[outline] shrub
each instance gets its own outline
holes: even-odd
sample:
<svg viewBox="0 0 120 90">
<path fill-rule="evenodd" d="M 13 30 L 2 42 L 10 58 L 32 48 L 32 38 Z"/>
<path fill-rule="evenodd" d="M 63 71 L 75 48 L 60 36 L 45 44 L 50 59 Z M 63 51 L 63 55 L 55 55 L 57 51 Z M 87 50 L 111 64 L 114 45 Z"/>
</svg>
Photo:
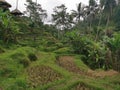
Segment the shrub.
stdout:
<svg viewBox="0 0 120 90">
<path fill-rule="evenodd" d="M 118 33 L 119 34 L 115 34 L 113 38 L 111 38 L 107 41 L 107 45 L 110 49 L 111 53 L 112 51 L 111 57 L 112 55 L 112 62 L 111 62 L 113 69 L 118 70 L 116 71 L 120 71 L 120 66 L 119 68 L 120 64 L 120 34 Z"/>
<path fill-rule="evenodd" d="M 106 47 L 103 43 L 99 42 L 96 42 L 91 39 L 93 38 L 87 38 L 87 36 L 83 36 L 75 32 L 71 32 L 70 35 L 68 33 L 67 37 L 68 37 L 71 44 L 72 50 L 73 48 L 74 53 L 83 55 L 85 57 L 82 57 L 83 62 L 89 66 L 90 68 L 94 69 L 101 68 L 105 68 L 105 59 Z"/>
<path fill-rule="evenodd" d="M 27 88 L 27 84 L 26 80 L 22 79 L 17 79 L 15 83 L 15 84 L 23 89 Z"/>
<path fill-rule="evenodd" d="M 49 47 L 44 47 L 43 51 L 50 52 L 55 51 L 57 48 L 57 46 L 51 46 Z"/>
<path fill-rule="evenodd" d="M 11 55 L 11 58 L 17 62 L 17 63 L 21 64 L 25 67 L 29 66 L 30 62 L 30 61 L 23 52 L 15 52 L 15 53 Z"/>
<path fill-rule="evenodd" d="M 30 60 L 31 61 L 36 61 L 37 60 L 37 56 L 35 54 L 31 53 L 28 55 L 28 57 Z"/>
<path fill-rule="evenodd" d="M 56 47 L 60 48 L 64 47 L 63 43 L 56 43 L 55 46 L 58 46 Z"/>
<path fill-rule="evenodd" d="M 18 60 L 22 58 L 22 57 L 26 57 L 25 56 L 22 52 L 17 52 L 13 53 L 10 57 L 13 59 L 16 59 L 17 57 Z"/>
<path fill-rule="evenodd" d="M 4 53 L 5 51 L 0 45 L 0 53 Z"/>
<path fill-rule="evenodd" d="M 105 64 L 106 65 L 105 61 L 105 57 L 106 51 L 105 46 L 101 43 L 96 42 L 92 42 L 89 46 L 88 44 L 88 46 L 87 50 L 88 48 L 87 53 L 89 53 L 85 56 L 87 57 L 85 63 L 87 63 L 92 69 L 103 68 L 105 69 L 106 68 Z"/>
<path fill-rule="evenodd" d="M 3 66 L 1 66 L 0 72 L 0 76 L 7 78 L 15 78 L 21 69 L 20 67 L 18 70 L 17 65 L 6 64 Z M 19 67 L 19 66 L 18 65 L 18 67 Z"/>
<path fill-rule="evenodd" d="M 17 42 L 16 37 L 17 34 L 19 34 L 19 28 L 15 21 L 12 17 L 10 13 L 8 12 L 2 12 L 4 11 L 0 9 L 0 22 L 2 30 L 1 28 L 0 33 L 0 37 L 3 42 L 9 44 L 7 43 L 13 42 L 11 43 L 16 43 Z"/>
<path fill-rule="evenodd" d="M 20 63 L 21 64 L 25 67 L 29 66 L 30 62 L 30 60 L 26 58 L 24 58 L 19 61 Z"/>
<path fill-rule="evenodd" d="M 25 80 L 23 79 L 16 79 L 16 81 L 6 89 L 9 90 L 26 90 L 27 88 L 27 84 Z"/>
<path fill-rule="evenodd" d="M 5 68 L 7 67 L 1 69 L 3 70 L 0 70 L 0 76 L 5 77 L 12 77 L 16 76 L 14 72 L 15 71 L 9 68 Z"/>
<path fill-rule="evenodd" d="M 71 52 L 70 49 L 71 48 L 65 47 L 64 48 L 60 48 L 60 49 L 54 51 L 55 53 L 60 54 L 69 54 Z"/>
</svg>

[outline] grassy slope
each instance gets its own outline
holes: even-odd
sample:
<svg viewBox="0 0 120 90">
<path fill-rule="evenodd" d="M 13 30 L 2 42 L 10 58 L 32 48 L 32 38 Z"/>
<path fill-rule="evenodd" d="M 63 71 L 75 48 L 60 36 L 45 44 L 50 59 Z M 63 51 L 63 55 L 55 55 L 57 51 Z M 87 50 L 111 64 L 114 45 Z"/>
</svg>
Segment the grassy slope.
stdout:
<svg viewBox="0 0 120 90">
<path fill-rule="evenodd" d="M 15 50 L 11 50 L 7 51 L 4 53 L 0 54 L 0 87 L 6 90 L 76 90 L 74 89 L 79 83 L 83 83 L 86 87 L 92 88 L 92 90 L 120 90 L 120 75 L 108 77 L 100 78 L 96 78 L 85 75 L 72 73 L 56 64 L 56 54 L 54 53 L 48 52 L 50 53 L 37 51 L 33 48 L 27 47 L 20 47 Z M 54 70 L 55 72 L 60 74 L 61 75 L 61 79 L 53 81 L 43 85 L 38 85 L 36 88 L 28 87 L 28 81 L 29 83 L 27 69 L 29 69 L 30 67 L 34 67 L 36 66 L 47 66 Z M 74 55 L 76 66 L 77 66 L 82 70 L 86 72 L 89 68 L 79 59 L 79 56 Z M 28 57 L 29 53 L 35 53 L 38 58 L 38 60 L 36 61 L 30 61 Z"/>
</svg>

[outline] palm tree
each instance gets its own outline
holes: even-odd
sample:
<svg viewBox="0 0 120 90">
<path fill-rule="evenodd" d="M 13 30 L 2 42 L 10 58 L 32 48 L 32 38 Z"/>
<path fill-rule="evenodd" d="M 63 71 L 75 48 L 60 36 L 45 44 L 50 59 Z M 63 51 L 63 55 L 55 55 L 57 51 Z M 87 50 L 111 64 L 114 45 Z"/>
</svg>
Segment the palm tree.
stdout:
<svg viewBox="0 0 120 90">
<path fill-rule="evenodd" d="M 80 22 L 80 18 L 82 17 L 83 19 L 84 13 L 84 7 L 82 7 L 82 3 L 80 2 L 77 7 L 77 11 L 73 10 L 72 9 L 72 14 L 70 14 L 74 17 L 72 18 L 76 18 L 76 21 L 79 22 Z"/>
<path fill-rule="evenodd" d="M 58 39 L 60 36 L 60 30 L 62 30 L 62 32 L 69 28 L 68 26 L 70 25 L 69 20 L 69 13 L 66 12 L 67 9 L 65 5 L 63 4 L 54 8 L 54 14 L 52 14 L 52 18 L 53 22 L 58 30 Z"/>
<path fill-rule="evenodd" d="M 107 30 L 110 20 L 110 18 L 113 14 L 113 10 L 116 6 L 116 0 L 105 0 L 104 7 L 104 13 L 106 14 L 107 20 L 106 24 L 106 28 Z"/>
<path fill-rule="evenodd" d="M 89 6 L 95 6 L 96 5 L 96 1 L 94 0 L 89 0 Z"/>
<path fill-rule="evenodd" d="M 73 20 L 72 22 L 73 19 L 71 14 L 70 16 L 69 12 L 68 14 L 66 10 L 67 10 L 66 6 L 63 4 L 54 8 L 54 14 L 52 14 L 52 18 L 53 22 L 56 27 L 58 31 L 58 37 L 59 39 L 60 35 L 61 32 L 61 36 L 62 34 L 63 36 L 66 31 L 71 29 L 72 28 Z"/>
<path fill-rule="evenodd" d="M 66 19 L 66 15 L 67 15 L 66 11 L 67 7 L 66 9 L 65 5 L 61 4 L 63 5 L 58 6 L 54 8 L 54 14 L 52 14 L 53 20 L 55 24 L 55 26 L 56 24 L 59 29 L 62 28 L 60 29 L 65 29 Z"/>
<path fill-rule="evenodd" d="M 97 4 L 95 0 L 90 0 L 89 2 L 89 6 L 86 6 L 85 9 L 85 17 L 88 22 L 89 26 L 89 30 L 91 30 L 92 22 L 95 17 L 97 12 L 98 12 L 97 9 Z"/>
<path fill-rule="evenodd" d="M 31 0 L 27 0 L 27 4 L 25 4 L 26 6 L 26 11 L 25 12 L 27 15 L 32 21 L 33 22 L 39 25 L 36 26 L 40 26 L 40 24 L 42 24 L 44 19 L 47 17 L 46 9 L 45 11 L 41 6 L 41 4 L 36 4 L 36 2 L 34 2 Z"/>
<path fill-rule="evenodd" d="M 99 14 L 98 12 L 99 20 L 97 28 L 97 32 L 95 37 L 95 41 L 99 40 L 98 39 L 99 34 L 100 30 L 100 26 L 102 18 L 103 10 L 105 2 L 105 0 L 100 0 L 100 4 L 98 6 L 98 10 Z"/>
</svg>

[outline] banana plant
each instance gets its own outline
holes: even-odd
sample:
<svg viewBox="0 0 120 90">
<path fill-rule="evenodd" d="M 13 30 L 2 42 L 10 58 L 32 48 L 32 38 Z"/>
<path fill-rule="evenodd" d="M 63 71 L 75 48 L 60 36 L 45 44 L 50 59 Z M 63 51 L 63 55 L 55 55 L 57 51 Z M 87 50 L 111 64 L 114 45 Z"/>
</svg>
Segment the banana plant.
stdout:
<svg viewBox="0 0 120 90">
<path fill-rule="evenodd" d="M 7 43 L 11 40 L 15 40 L 15 37 L 18 32 L 19 34 L 19 29 L 16 24 L 16 23 L 13 19 L 9 12 L 5 11 L 7 12 L 3 12 L 3 10 L 0 10 L 0 23 L 1 29 L 0 30 L 1 36 L 0 37 L 3 41 L 3 42 Z"/>
</svg>

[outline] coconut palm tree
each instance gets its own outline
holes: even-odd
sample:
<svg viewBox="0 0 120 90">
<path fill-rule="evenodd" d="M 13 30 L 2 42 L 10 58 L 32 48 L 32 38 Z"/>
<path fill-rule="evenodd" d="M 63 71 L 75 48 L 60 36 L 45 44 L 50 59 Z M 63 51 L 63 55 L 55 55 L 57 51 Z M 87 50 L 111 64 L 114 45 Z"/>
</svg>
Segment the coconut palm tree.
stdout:
<svg viewBox="0 0 120 90">
<path fill-rule="evenodd" d="M 116 6 L 117 5 L 116 0 L 105 0 L 104 5 L 104 12 L 106 15 L 107 20 L 106 24 L 106 28 L 107 30 L 110 20 L 110 18 L 113 14 L 113 10 Z"/>
<path fill-rule="evenodd" d="M 89 25 L 89 30 L 91 30 L 92 22 L 96 15 L 98 11 L 97 10 L 97 6 L 98 8 L 96 1 L 94 0 L 90 0 L 89 2 L 89 6 L 86 6 L 85 8 L 85 12 L 84 10 L 85 14 L 84 14 L 87 21 Z"/>
<path fill-rule="evenodd" d="M 68 13 L 66 11 L 67 9 L 65 5 L 63 4 L 54 8 L 54 14 L 52 14 L 52 18 L 53 22 L 58 30 L 58 39 L 60 36 L 60 32 L 61 32 L 63 36 L 63 33 L 67 30 L 71 29 L 72 25 L 72 16 Z"/>
<path fill-rule="evenodd" d="M 80 22 L 80 19 L 83 18 L 84 14 L 84 7 L 83 7 L 81 2 L 80 2 L 77 7 L 77 12 L 76 10 L 72 10 L 72 14 L 70 15 L 74 16 L 72 17 L 76 19 L 76 22 Z"/>
<path fill-rule="evenodd" d="M 98 12 L 99 19 L 97 28 L 97 32 L 95 37 L 95 41 L 99 40 L 98 39 L 99 34 L 100 30 L 100 26 L 102 18 L 104 5 L 105 1 L 106 0 L 100 0 L 100 4 L 98 6 L 98 10 L 99 14 Z"/>
<path fill-rule="evenodd" d="M 27 15 L 32 21 L 33 22 L 39 25 L 36 26 L 40 26 L 41 23 L 43 23 L 43 21 L 47 16 L 46 10 L 43 9 L 40 4 L 36 4 L 36 2 L 34 2 L 31 0 L 27 0 L 27 4 L 25 4 L 26 6 L 26 11 L 25 12 Z"/>
</svg>

